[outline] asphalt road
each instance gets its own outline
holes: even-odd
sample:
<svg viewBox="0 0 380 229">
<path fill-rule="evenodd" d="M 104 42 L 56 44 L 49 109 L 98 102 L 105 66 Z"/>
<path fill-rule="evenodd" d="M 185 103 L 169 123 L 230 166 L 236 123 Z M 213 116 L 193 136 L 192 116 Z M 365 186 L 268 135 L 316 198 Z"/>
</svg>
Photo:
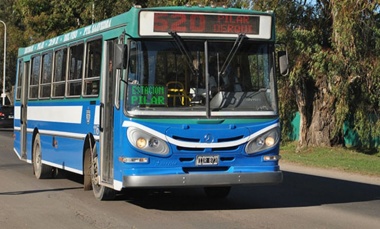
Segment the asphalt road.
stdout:
<svg viewBox="0 0 380 229">
<path fill-rule="evenodd" d="M 120 193 L 115 201 L 99 201 L 94 198 L 91 191 L 82 191 L 81 177 L 71 174 L 56 179 L 42 180 L 37 180 L 32 173 L 32 166 L 20 160 L 13 151 L 13 142 L 12 131 L 0 130 L 0 228 L 7 229 L 28 228 L 32 229 L 95 228 L 129 228 L 133 229 L 158 228 L 178 228 L 182 229 L 195 228 L 216 229 L 271 228 L 303 228 L 361 228 L 379 228 L 380 222 L 380 178 L 361 176 L 334 171 L 308 168 L 281 163 L 284 173 L 284 181 L 281 185 L 269 186 L 234 187 L 227 199 L 217 200 L 207 199 L 201 189 L 148 190 L 144 189 L 128 190 L 124 193 Z"/>
</svg>

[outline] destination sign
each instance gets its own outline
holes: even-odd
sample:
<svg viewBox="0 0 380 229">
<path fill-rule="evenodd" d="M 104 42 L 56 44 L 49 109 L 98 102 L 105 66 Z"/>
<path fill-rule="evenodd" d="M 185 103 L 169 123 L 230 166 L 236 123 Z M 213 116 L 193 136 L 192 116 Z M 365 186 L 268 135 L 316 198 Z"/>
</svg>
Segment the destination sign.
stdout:
<svg viewBox="0 0 380 229">
<path fill-rule="evenodd" d="M 139 18 L 139 36 L 170 36 L 169 32 L 175 32 L 182 36 L 223 37 L 232 37 L 236 38 L 238 34 L 245 34 L 247 38 L 268 39 L 273 39 L 272 33 L 273 29 L 272 20 L 272 15 L 268 14 L 242 14 L 220 13 L 183 12 L 146 11 L 141 11 Z"/>
<path fill-rule="evenodd" d="M 154 26 L 153 28 L 154 32 L 168 32 L 173 31 L 177 32 L 194 33 L 217 33 L 238 34 L 242 33 L 247 34 L 259 34 L 259 24 L 260 18 L 257 16 L 223 15 L 219 15 L 213 14 L 214 15 L 196 14 L 174 13 L 160 13 L 156 12 L 154 15 Z"/>
<path fill-rule="evenodd" d="M 129 105 L 135 106 L 139 106 L 143 105 L 148 106 L 166 106 L 167 102 L 167 90 L 165 86 L 157 85 L 138 85 L 130 84 L 128 90 L 128 97 Z"/>
</svg>

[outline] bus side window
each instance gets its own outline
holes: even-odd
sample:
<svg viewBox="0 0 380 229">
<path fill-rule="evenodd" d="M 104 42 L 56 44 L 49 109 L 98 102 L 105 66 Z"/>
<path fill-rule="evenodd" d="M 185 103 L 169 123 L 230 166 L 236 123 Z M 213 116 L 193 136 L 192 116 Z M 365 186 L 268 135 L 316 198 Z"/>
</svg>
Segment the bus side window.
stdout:
<svg viewBox="0 0 380 229">
<path fill-rule="evenodd" d="M 39 55 L 32 58 L 32 64 L 31 75 L 29 85 L 30 85 L 29 90 L 29 98 L 32 99 L 37 99 L 38 95 L 38 89 L 39 79 L 41 64 L 41 56 Z"/>
<path fill-rule="evenodd" d="M 65 81 L 66 77 L 67 59 L 67 48 L 63 48 L 55 52 L 54 64 L 55 68 L 54 67 L 53 84 L 53 97 L 63 97 L 65 92 Z"/>
<path fill-rule="evenodd" d="M 87 82 L 86 81 L 85 88 L 85 94 L 88 95 L 98 95 L 99 93 L 99 80 L 93 80 L 95 81 Z"/>
<path fill-rule="evenodd" d="M 22 59 L 19 59 L 18 64 L 18 71 L 17 75 L 18 74 L 17 78 L 18 80 L 17 79 L 16 95 L 16 99 L 19 100 L 21 99 L 22 82 L 23 81 L 24 69 L 24 63 Z"/>
<path fill-rule="evenodd" d="M 53 54 L 54 53 L 50 52 L 45 54 L 42 56 L 42 70 L 40 82 L 40 98 L 49 98 L 51 93 L 51 88 L 52 68 L 52 60 Z"/>
<path fill-rule="evenodd" d="M 87 57 L 86 62 L 86 69 L 85 67 L 86 75 L 85 73 L 84 95 L 98 95 L 99 79 L 100 79 L 101 69 L 102 47 L 102 39 L 98 39 L 88 42 L 86 48 Z"/>
<path fill-rule="evenodd" d="M 70 47 L 69 52 L 70 59 L 69 68 L 68 89 L 68 95 L 71 96 L 79 96 L 81 93 L 82 78 L 83 62 L 84 48 L 84 44 L 83 43 Z"/>
</svg>

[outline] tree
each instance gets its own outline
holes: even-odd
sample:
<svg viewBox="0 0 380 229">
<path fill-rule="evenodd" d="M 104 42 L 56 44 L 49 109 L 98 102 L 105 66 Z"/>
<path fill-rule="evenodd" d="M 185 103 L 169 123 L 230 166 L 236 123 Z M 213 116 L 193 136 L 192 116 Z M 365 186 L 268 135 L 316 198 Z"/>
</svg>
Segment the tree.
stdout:
<svg viewBox="0 0 380 229">
<path fill-rule="evenodd" d="M 299 143 L 301 147 L 318 145 L 329 146 L 344 144 L 343 139 L 344 135 L 343 124 L 347 121 L 357 132 L 363 145 L 369 148 L 373 136 L 379 136 L 380 125 L 379 112 L 379 56 L 379 17 L 376 13 L 379 9 L 379 3 L 371 1 L 344 0 L 346 1 L 319 0 L 315 6 L 308 6 L 305 1 L 295 1 L 286 5 L 287 14 L 279 14 L 278 30 L 282 33 L 280 37 L 286 40 L 291 51 L 292 69 L 288 82 L 280 81 L 280 85 L 287 85 L 291 88 L 281 88 L 280 95 L 292 93 L 295 97 L 298 110 L 301 116 L 301 130 Z M 290 97 L 281 97 L 282 107 L 292 107 Z M 282 113 L 284 117 L 284 108 Z"/>
<path fill-rule="evenodd" d="M 319 72 L 324 73 L 328 76 L 327 81 L 331 86 L 330 93 L 336 100 L 333 105 L 335 109 L 333 114 L 337 124 L 333 130 L 333 135 L 344 134 L 341 129 L 345 121 L 349 121 L 351 125 L 358 134 L 363 145 L 368 147 L 372 147 L 371 142 L 373 136 L 380 136 L 380 97 L 379 93 L 380 85 L 379 58 L 379 34 L 380 23 L 378 14 L 380 7 L 379 2 L 363 0 L 359 1 L 355 0 L 348 0 L 342 1 L 330 0 L 330 15 L 332 22 L 331 36 L 333 52 L 329 52 L 329 58 L 324 61 L 331 61 L 331 67 Z"/>
<path fill-rule="evenodd" d="M 6 65 L 6 91 L 11 91 L 13 86 L 15 82 L 16 70 L 17 56 L 19 47 L 25 44 L 24 40 L 20 36 L 21 32 L 23 28 L 21 25 L 21 21 L 19 16 L 14 10 L 14 6 L 15 0 L 4 0 L 0 2 L 0 19 L 6 23 L 7 29 L 7 42 Z M 4 31 L 2 23 L 0 26 L 0 49 L 3 50 L 4 44 L 3 35 Z M 0 63 L 3 63 L 3 51 L 1 51 Z M 1 67 L 0 75 L 3 76 L 3 68 Z M 1 77 L 0 81 L 2 86 L 3 77 Z"/>
<path fill-rule="evenodd" d="M 344 144 L 344 124 L 348 124 L 357 132 L 363 146 L 372 147 L 371 141 L 374 136 L 380 136 L 380 96 L 378 92 L 380 84 L 379 60 L 380 34 L 379 5 L 378 1 L 356 0 L 317 0 L 315 5 L 311 5 L 307 0 L 290 1 L 282 0 L 252 0 L 253 8 L 260 10 L 274 9 L 277 19 L 276 24 L 278 35 L 278 40 L 287 43 L 292 68 L 289 78 L 279 78 L 280 104 L 284 140 L 291 129 L 290 122 L 295 111 L 299 112 L 301 117 L 299 146 L 331 146 Z"/>
</svg>

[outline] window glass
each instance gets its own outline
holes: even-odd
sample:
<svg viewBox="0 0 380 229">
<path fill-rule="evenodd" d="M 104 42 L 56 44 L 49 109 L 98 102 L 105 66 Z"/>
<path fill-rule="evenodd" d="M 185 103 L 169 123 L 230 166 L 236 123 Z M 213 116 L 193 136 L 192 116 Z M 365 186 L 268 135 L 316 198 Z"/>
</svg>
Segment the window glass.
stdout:
<svg viewBox="0 0 380 229">
<path fill-rule="evenodd" d="M 16 93 L 16 98 L 19 100 L 21 97 L 22 83 L 24 71 L 24 64 L 22 60 L 23 59 L 20 59 L 18 65 L 18 77 Z"/>
<path fill-rule="evenodd" d="M 87 43 L 86 50 L 86 58 L 87 56 L 86 64 L 85 85 L 84 91 L 84 95 L 98 95 L 99 91 L 99 82 L 101 71 L 102 46 L 102 41 L 103 40 L 99 39 L 97 40 L 91 41 Z"/>
<path fill-rule="evenodd" d="M 130 42 L 128 73 L 128 86 L 125 100 L 127 112 L 134 115 L 179 116 L 205 116 L 208 109 L 211 116 L 235 116 L 238 112 L 240 116 L 267 114 L 275 114 L 277 108 L 273 77 L 273 71 L 272 46 L 264 43 L 260 44 L 248 41 L 242 42 L 239 47 L 232 41 L 208 41 L 207 43 L 191 40 L 165 41 L 144 40 Z M 187 48 L 180 49 L 181 45 Z"/>
<path fill-rule="evenodd" d="M 40 97 L 43 98 L 49 98 L 50 96 L 51 91 L 51 87 L 52 67 L 52 52 L 51 52 L 44 54 L 42 57 L 42 71 L 41 78 L 40 93 Z"/>
<path fill-rule="evenodd" d="M 40 71 L 41 57 L 42 56 L 36 56 L 32 58 L 31 72 L 29 92 L 29 98 L 32 99 L 36 99 L 38 96 L 38 88 Z"/>
<path fill-rule="evenodd" d="M 70 47 L 69 73 L 68 86 L 68 95 L 71 96 L 79 96 L 81 93 L 82 76 L 83 64 L 84 44 L 78 44 L 78 45 Z"/>
<path fill-rule="evenodd" d="M 65 90 L 66 69 L 67 65 L 67 48 L 65 48 L 55 52 L 55 67 L 53 81 L 53 97 L 60 97 L 64 96 Z"/>
</svg>

